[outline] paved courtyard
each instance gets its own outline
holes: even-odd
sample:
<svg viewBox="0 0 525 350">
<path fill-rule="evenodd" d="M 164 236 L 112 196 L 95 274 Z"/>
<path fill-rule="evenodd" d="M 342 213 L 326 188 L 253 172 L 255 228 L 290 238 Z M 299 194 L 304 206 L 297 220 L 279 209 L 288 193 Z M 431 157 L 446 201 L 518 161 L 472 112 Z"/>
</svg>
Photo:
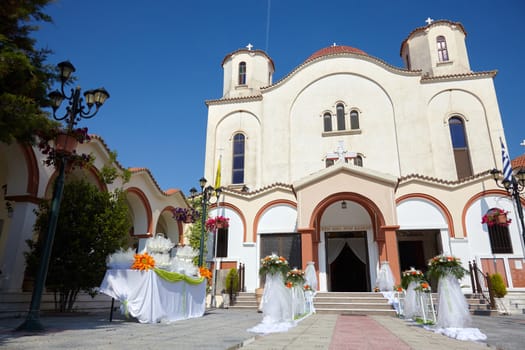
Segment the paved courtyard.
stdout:
<svg viewBox="0 0 525 350">
<path fill-rule="evenodd" d="M 19 318 L 0 319 L 0 348 L 5 349 L 123 349 L 127 348 L 156 349 L 167 347 L 186 350 L 199 349 L 235 349 L 256 350 L 287 349 L 328 349 L 332 350 L 345 349 L 429 349 L 488 349 L 515 350 L 525 348 L 525 315 L 488 317 L 480 316 L 473 316 L 474 327 L 478 328 L 489 337 L 486 343 L 458 341 L 426 330 L 421 327 L 397 318 L 382 316 L 350 316 L 315 314 L 299 322 L 297 326 L 285 333 L 276 333 L 262 336 L 246 331 L 261 322 L 263 315 L 252 310 L 215 309 L 207 311 L 203 317 L 166 324 L 141 324 L 132 319 L 127 319 L 117 314 L 113 321 L 109 323 L 108 314 L 99 314 L 53 317 L 42 316 L 41 320 L 46 328 L 45 332 L 35 334 L 12 331 L 24 321 Z"/>
</svg>

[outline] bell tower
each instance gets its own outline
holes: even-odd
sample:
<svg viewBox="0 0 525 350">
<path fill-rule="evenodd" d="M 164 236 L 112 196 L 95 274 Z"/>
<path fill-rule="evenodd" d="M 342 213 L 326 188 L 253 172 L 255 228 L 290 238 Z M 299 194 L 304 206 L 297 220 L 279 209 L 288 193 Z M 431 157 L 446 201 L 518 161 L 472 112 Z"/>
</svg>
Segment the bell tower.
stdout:
<svg viewBox="0 0 525 350">
<path fill-rule="evenodd" d="M 248 96 L 259 95 L 261 87 L 267 86 L 272 84 L 272 76 L 275 70 L 273 61 L 263 50 L 254 50 L 252 45 L 248 44 L 245 49 L 240 49 L 227 55 L 223 60 L 222 64 L 224 75 L 223 98 L 232 98 Z"/>
<path fill-rule="evenodd" d="M 426 26 L 417 28 L 411 32 L 407 38 L 403 42 L 401 46 L 400 54 L 406 68 L 412 70 L 422 70 L 424 76 L 435 76 L 470 73 L 471 71 L 465 42 L 466 32 L 461 23 L 444 20 L 435 21 L 428 17 L 426 21 Z"/>
</svg>

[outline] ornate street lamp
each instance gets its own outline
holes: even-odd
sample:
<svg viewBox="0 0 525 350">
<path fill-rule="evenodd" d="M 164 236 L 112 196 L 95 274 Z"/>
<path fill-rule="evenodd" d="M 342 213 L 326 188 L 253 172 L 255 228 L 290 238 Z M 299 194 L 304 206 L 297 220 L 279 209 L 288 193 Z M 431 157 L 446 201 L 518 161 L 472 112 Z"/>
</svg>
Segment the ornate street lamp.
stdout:
<svg viewBox="0 0 525 350">
<path fill-rule="evenodd" d="M 199 180 L 199 182 L 201 189 L 201 193 L 197 193 L 197 191 L 194 187 L 190 189 L 190 193 L 192 198 L 199 196 L 201 197 L 201 205 L 202 209 L 201 220 L 201 233 L 199 247 L 199 251 L 198 266 L 201 267 L 203 263 L 204 247 L 205 226 L 206 220 L 206 207 L 210 204 L 210 200 L 214 193 L 220 193 L 220 188 L 215 189 L 210 185 L 206 187 L 207 181 L 204 177 Z"/>
<path fill-rule="evenodd" d="M 525 248 L 525 228 L 523 208 L 521 202 L 520 198 L 520 194 L 525 190 L 525 169 L 520 169 L 517 173 L 512 175 L 511 180 L 504 179 L 500 170 L 494 169 L 491 172 L 491 173 L 498 187 L 504 188 L 507 192 L 514 200 L 517 208 L 517 212 L 520 220 L 522 235 L 523 243 Z"/>
<path fill-rule="evenodd" d="M 68 61 L 64 61 L 57 65 L 60 72 L 61 87 L 60 91 L 56 90 L 50 93 L 49 96 L 53 110 L 53 118 L 59 121 L 65 121 L 66 125 L 65 132 L 67 134 L 71 133 L 78 122 L 82 119 L 88 119 L 94 117 L 109 96 L 109 93 L 103 88 L 84 92 L 84 101 L 81 96 L 81 87 L 71 88 L 69 95 L 65 93 L 64 87 L 75 70 L 74 66 Z M 44 239 L 42 253 L 35 280 L 30 307 L 25 321 L 16 330 L 35 331 L 43 331 L 44 328 L 40 322 L 40 307 L 42 295 L 44 289 L 58 218 L 64 185 L 65 171 L 68 159 L 71 154 L 67 152 L 60 152 L 56 154 L 59 159 L 58 166 L 59 170 L 54 189 L 49 215 L 48 229 Z M 63 116 L 57 116 L 56 112 L 65 98 L 69 103 Z"/>
</svg>

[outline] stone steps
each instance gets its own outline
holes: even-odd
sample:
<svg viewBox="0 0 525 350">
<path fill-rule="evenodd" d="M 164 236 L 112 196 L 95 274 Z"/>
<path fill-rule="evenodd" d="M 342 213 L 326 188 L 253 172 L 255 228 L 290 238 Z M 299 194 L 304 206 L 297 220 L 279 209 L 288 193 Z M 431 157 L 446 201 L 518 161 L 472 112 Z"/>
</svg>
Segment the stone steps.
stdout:
<svg viewBox="0 0 525 350">
<path fill-rule="evenodd" d="M 367 292 L 359 292 L 355 293 L 345 292 L 317 292 L 314 301 L 314 306 L 317 313 L 332 314 L 350 314 L 373 315 L 383 315 L 396 316 L 396 312 L 383 296 L 381 293 Z M 484 299 L 477 295 L 465 295 L 468 303 L 471 314 L 488 316 L 497 315 L 497 310 L 491 310 L 489 305 Z M 231 308 L 256 310 L 258 306 L 256 300 L 255 293 L 244 292 L 238 295 L 235 303 Z M 433 299 L 437 310 L 437 293 L 433 293 Z"/>
</svg>

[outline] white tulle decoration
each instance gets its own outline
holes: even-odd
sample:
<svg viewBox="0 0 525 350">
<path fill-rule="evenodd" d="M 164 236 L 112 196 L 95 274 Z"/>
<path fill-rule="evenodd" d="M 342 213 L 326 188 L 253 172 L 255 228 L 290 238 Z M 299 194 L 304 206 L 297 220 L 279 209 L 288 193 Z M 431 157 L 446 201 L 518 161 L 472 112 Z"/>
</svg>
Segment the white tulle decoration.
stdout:
<svg viewBox="0 0 525 350">
<path fill-rule="evenodd" d="M 196 266 L 190 261 L 179 260 L 177 257 L 175 257 L 171 259 L 171 264 L 168 269 L 173 272 L 175 272 L 189 276 L 193 277 L 198 276 L 199 272 L 198 267 Z"/>
<path fill-rule="evenodd" d="M 438 310 L 437 327 L 448 328 L 452 327 L 457 328 L 465 328 L 471 324 L 471 317 L 466 299 L 461 290 L 458 280 L 450 273 L 439 279 L 438 290 Z"/>
<path fill-rule="evenodd" d="M 419 300 L 417 296 L 417 291 L 414 289 L 420 285 L 417 282 L 413 281 L 409 283 L 406 292 L 403 313 L 405 319 L 413 319 L 420 314 L 420 309 Z"/>
<path fill-rule="evenodd" d="M 194 257 L 198 255 L 198 251 L 192 248 L 191 246 L 187 245 L 188 246 L 183 246 L 175 248 L 175 257 L 180 261 L 186 261 L 190 262 L 192 261 Z"/>
<path fill-rule="evenodd" d="M 167 253 L 173 248 L 175 244 L 169 239 L 168 238 L 164 238 L 161 234 L 157 234 L 154 238 L 148 238 L 146 242 L 146 251 L 149 253 Z"/>
<path fill-rule="evenodd" d="M 472 321 L 467 301 L 461 290 L 461 288 L 457 278 L 451 274 L 447 274 L 439 279 L 438 290 L 438 313 L 437 322 L 435 327 L 424 327 L 440 334 L 463 341 L 485 341 L 488 337 L 477 328 L 468 328 Z"/>
<path fill-rule="evenodd" d="M 261 323 L 252 328 L 248 329 L 249 332 L 260 333 L 264 334 L 278 332 L 285 332 L 296 325 L 293 320 L 292 301 L 292 295 L 289 290 L 285 287 L 282 273 L 266 274 L 266 281 L 262 298 L 262 302 L 263 319 Z"/>
<path fill-rule="evenodd" d="M 309 285 L 311 288 L 314 294 L 316 293 L 318 285 L 318 283 L 316 271 L 314 266 L 315 262 L 311 261 L 309 262 L 308 262 L 306 267 L 305 270 L 305 276 L 304 274 L 305 280 L 305 284 Z"/>
<path fill-rule="evenodd" d="M 169 255 L 165 253 L 150 253 L 150 254 L 153 258 L 155 262 L 155 267 L 162 269 L 168 270 L 172 263 Z"/>
<path fill-rule="evenodd" d="M 114 253 L 109 255 L 106 260 L 106 264 L 109 269 L 130 269 L 134 261 L 135 250 L 132 248 L 128 248 L 126 251 L 121 248 Z"/>
<path fill-rule="evenodd" d="M 390 268 L 388 261 L 383 261 L 380 268 L 376 281 L 376 285 L 379 289 L 381 291 L 392 291 L 394 287 L 394 279 L 393 274 Z"/>
</svg>

